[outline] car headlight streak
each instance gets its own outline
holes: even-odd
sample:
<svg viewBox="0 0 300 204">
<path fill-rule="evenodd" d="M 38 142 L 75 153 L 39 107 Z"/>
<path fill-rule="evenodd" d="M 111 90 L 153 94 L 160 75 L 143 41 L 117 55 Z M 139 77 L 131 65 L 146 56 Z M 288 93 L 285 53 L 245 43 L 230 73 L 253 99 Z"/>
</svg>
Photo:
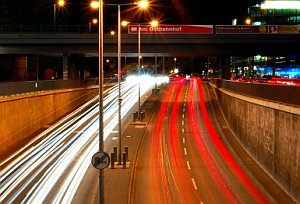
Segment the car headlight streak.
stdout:
<svg viewBox="0 0 300 204">
<path fill-rule="evenodd" d="M 40 134 L 21 149 L 0 163 L 4 167 L 1 171 L 1 181 L 0 186 L 1 190 L 0 203 L 5 202 L 14 202 L 20 199 L 21 195 L 27 194 L 22 201 L 32 203 L 38 202 L 41 203 L 45 200 L 57 203 L 70 203 L 90 163 L 90 159 L 95 152 L 98 151 L 98 129 L 99 117 L 98 96 L 94 98 Z M 122 106 L 121 115 L 123 118 L 128 112 L 138 101 L 138 89 L 137 82 L 140 82 L 141 96 L 153 88 L 154 80 L 148 76 L 133 77 L 134 81 L 125 81 L 121 83 Z M 118 125 L 118 86 L 117 85 L 105 91 L 105 95 L 103 103 L 104 107 L 104 140 L 106 140 L 110 133 Z M 57 190 L 58 180 L 68 172 L 61 186 Z M 57 192 L 53 197 L 49 198 L 49 192 Z M 36 184 L 32 185 L 33 181 Z"/>
</svg>

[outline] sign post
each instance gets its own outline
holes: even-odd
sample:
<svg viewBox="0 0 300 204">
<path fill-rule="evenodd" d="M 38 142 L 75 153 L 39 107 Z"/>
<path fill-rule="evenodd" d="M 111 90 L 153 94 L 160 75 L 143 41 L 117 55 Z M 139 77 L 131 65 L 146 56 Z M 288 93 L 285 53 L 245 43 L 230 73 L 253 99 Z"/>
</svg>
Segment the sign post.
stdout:
<svg viewBox="0 0 300 204">
<path fill-rule="evenodd" d="M 94 154 L 92 158 L 92 165 L 96 168 L 100 170 L 104 169 L 109 166 L 110 162 L 110 158 L 108 154 L 105 152 L 98 152 Z"/>
</svg>

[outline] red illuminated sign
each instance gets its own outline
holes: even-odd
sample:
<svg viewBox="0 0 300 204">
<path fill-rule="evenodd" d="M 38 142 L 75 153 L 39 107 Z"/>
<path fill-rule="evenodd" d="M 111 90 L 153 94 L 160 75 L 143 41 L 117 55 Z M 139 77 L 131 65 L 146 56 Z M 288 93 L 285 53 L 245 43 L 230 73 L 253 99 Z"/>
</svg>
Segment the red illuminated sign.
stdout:
<svg viewBox="0 0 300 204">
<path fill-rule="evenodd" d="M 138 25 L 129 25 L 128 28 L 128 33 L 131 34 L 138 34 L 138 30 L 140 27 L 140 33 L 143 34 L 212 34 L 213 32 L 213 26 L 211 25 L 160 25 L 156 27 L 153 27 L 149 25 L 140 25 L 136 24 Z"/>
</svg>

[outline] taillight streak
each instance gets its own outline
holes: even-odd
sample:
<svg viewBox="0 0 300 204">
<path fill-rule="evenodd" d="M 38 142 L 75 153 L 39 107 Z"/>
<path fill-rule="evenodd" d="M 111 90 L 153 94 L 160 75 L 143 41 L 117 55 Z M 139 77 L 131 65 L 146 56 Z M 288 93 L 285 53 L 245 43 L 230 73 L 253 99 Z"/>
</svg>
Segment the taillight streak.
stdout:
<svg viewBox="0 0 300 204">
<path fill-rule="evenodd" d="M 252 183 L 240 167 L 233 158 L 226 148 L 218 138 L 218 136 L 211 122 L 207 112 L 203 98 L 204 98 L 201 81 L 198 77 L 196 80 L 198 86 L 199 94 L 199 103 L 204 122 L 205 122 L 205 126 L 213 143 L 226 163 L 231 168 L 233 172 L 239 179 L 254 197 L 255 199 L 261 203 L 267 203 L 266 199 L 264 197 Z"/>
</svg>

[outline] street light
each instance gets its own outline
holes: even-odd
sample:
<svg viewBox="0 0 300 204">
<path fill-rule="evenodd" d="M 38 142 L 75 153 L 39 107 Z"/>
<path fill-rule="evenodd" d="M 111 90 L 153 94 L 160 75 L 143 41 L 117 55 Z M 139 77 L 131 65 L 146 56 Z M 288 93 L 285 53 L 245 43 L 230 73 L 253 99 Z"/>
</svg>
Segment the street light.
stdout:
<svg viewBox="0 0 300 204">
<path fill-rule="evenodd" d="M 104 143 L 103 138 L 104 134 L 103 129 L 104 131 L 103 110 L 103 0 L 98 0 L 100 1 L 92 1 L 91 3 L 91 7 L 94 8 L 98 8 L 99 18 L 99 37 L 98 41 L 99 47 L 99 152 L 103 152 L 104 150 Z M 121 4 L 120 3 L 118 6 L 118 72 L 119 94 L 119 128 L 121 127 L 120 118 L 121 109 L 120 104 L 121 106 L 120 99 L 120 65 L 120 53 L 121 49 L 120 44 L 120 8 Z M 104 173 L 103 169 L 99 169 L 99 203 L 102 204 L 104 203 Z M 142 7 L 140 8 L 146 7 L 144 6 L 149 4 L 144 2 L 139 2 L 138 5 Z M 119 129 L 119 146 L 121 146 L 121 129 Z M 119 154 L 121 149 L 119 147 Z M 121 161 L 120 159 L 118 160 Z"/>
<path fill-rule="evenodd" d="M 141 65 L 140 61 L 142 56 L 141 55 L 141 31 L 140 33 L 141 24 L 138 24 L 138 75 L 140 79 L 140 73 Z M 140 86 L 140 80 L 139 78 L 138 89 L 138 118 L 140 121 L 141 117 L 141 107 Z M 154 27 L 157 27 L 158 25 L 158 21 L 154 20 L 150 22 L 150 25 Z"/>
<path fill-rule="evenodd" d="M 118 69 L 117 67 L 118 77 L 118 164 L 121 165 L 122 158 L 122 154 L 121 150 L 122 148 L 121 135 L 121 105 L 122 101 L 121 94 L 121 6 L 137 5 L 142 9 L 146 9 L 148 6 L 148 2 L 144 0 L 140 0 L 142 1 L 132 3 L 120 4 L 106 4 L 104 5 L 113 6 L 117 6 L 118 8 L 118 55 L 117 53 L 118 59 Z"/>
<path fill-rule="evenodd" d="M 65 3 L 65 1 L 63 0 L 59 0 L 55 3 L 54 4 L 54 27 L 56 24 L 56 11 L 57 7 L 64 7 Z"/>
<path fill-rule="evenodd" d="M 95 9 L 98 9 L 99 21 L 99 26 L 98 45 L 99 51 L 98 49 L 99 61 L 99 132 L 99 151 L 100 153 L 104 152 L 104 143 L 103 139 L 104 133 L 104 119 L 103 114 L 104 116 L 103 105 L 103 80 L 104 82 L 103 75 L 103 24 L 103 0 L 98 0 L 100 1 L 94 1 L 91 3 L 91 7 Z M 104 171 L 103 169 L 99 169 L 99 175 L 98 173 L 99 181 L 99 204 L 104 204 Z"/>
</svg>

